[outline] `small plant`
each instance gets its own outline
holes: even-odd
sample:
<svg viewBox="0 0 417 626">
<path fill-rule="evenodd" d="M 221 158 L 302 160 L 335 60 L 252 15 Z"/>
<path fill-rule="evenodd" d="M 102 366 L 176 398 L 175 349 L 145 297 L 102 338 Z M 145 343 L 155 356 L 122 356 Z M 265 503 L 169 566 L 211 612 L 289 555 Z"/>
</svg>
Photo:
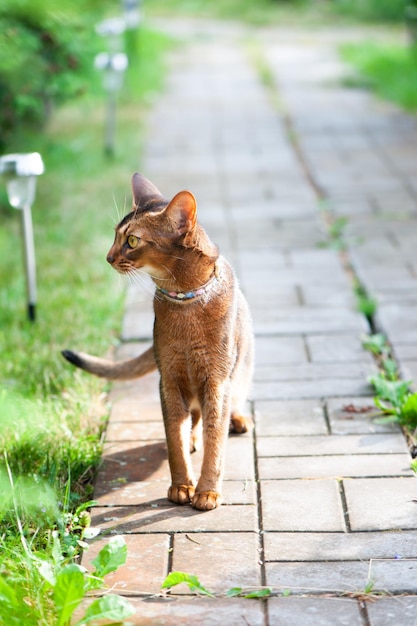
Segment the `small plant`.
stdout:
<svg viewBox="0 0 417 626">
<path fill-rule="evenodd" d="M 33 552 L 25 540 L 25 558 L 13 572 L 1 572 L 0 577 L 0 623 L 9 625 L 64 626 L 82 626 L 94 620 L 105 619 L 119 622 L 134 613 L 134 609 L 126 599 L 117 595 L 111 594 L 96 598 L 88 607 L 81 618 L 74 623 L 72 619 L 74 613 L 89 592 L 105 588 L 104 577 L 125 563 L 127 551 L 124 539 L 117 536 L 110 539 L 92 562 L 95 568 L 91 574 L 82 566 L 69 560 L 63 553 L 57 530 L 53 532 L 50 559 Z M 38 599 L 43 595 L 43 605 L 40 609 Z M 45 602 L 46 597 L 50 602 Z"/>
<path fill-rule="evenodd" d="M 374 398 L 375 405 L 379 409 L 382 416 L 377 419 L 381 423 L 398 423 L 413 429 L 417 428 L 417 393 L 412 393 L 410 390 L 411 381 L 405 381 L 400 379 L 396 362 L 392 357 L 390 347 L 384 335 L 380 334 L 375 334 L 363 338 L 362 343 L 363 347 L 369 351 L 376 357 L 380 371 L 368 379 L 375 389 L 376 394 Z"/>
<path fill-rule="evenodd" d="M 190 591 L 206 596 L 214 598 L 215 594 L 206 589 L 195 575 L 191 575 L 183 572 L 171 572 L 164 581 L 161 587 L 162 590 L 170 589 L 175 586 L 184 583 L 188 585 Z M 270 596 L 272 592 L 272 589 L 268 587 L 256 588 L 249 588 L 235 587 L 226 591 L 223 595 L 229 598 L 236 597 L 241 597 L 249 599 L 261 599 Z"/>
<path fill-rule="evenodd" d="M 368 293 L 364 286 L 358 281 L 354 285 L 354 293 L 356 297 L 357 303 L 357 307 L 358 311 L 364 315 L 369 321 L 371 321 L 376 312 L 377 306 L 377 300 L 368 294 Z"/>
</svg>

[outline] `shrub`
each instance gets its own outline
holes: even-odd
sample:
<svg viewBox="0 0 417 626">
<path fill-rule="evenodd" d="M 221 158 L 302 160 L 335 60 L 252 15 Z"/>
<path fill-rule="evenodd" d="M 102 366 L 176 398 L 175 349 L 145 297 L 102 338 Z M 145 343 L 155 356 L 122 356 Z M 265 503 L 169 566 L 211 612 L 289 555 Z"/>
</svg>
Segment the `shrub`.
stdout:
<svg viewBox="0 0 417 626">
<path fill-rule="evenodd" d="M 46 121 L 53 105 L 66 100 L 81 92 L 85 87 L 95 50 L 96 39 L 93 26 L 93 11 L 89 12 L 87 3 L 81 7 L 81 0 L 76 0 L 70 5 L 66 2 L 52 3 L 47 0 L 2 0 L 0 10 L 0 151 L 4 151 L 11 143 L 12 137 L 29 125 L 38 126 Z"/>
</svg>

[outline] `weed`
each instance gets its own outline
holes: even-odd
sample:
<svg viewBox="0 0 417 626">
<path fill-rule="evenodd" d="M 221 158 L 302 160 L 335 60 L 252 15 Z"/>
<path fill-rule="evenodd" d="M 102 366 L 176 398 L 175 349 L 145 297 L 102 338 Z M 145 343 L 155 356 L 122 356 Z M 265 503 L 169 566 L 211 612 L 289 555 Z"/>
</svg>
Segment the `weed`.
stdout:
<svg viewBox="0 0 417 626">
<path fill-rule="evenodd" d="M 354 293 L 356 298 L 358 311 L 367 318 L 370 324 L 376 312 L 378 303 L 375 297 L 370 296 L 364 286 L 356 279 L 354 283 Z"/>
<path fill-rule="evenodd" d="M 398 423 L 413 429 L 417 428 L 417 393 L 412 393 L 410 390 L 411 381 L 405 381 L 400 379 L 396 362 L 392 357 L 389 345 L 385 338 L 381 333 L 364 337 L 362 343 L 364 348 L 368 350 L 376 357 L 380 371 L 369 378 L 369 382 L 373 385 L 376 393 L 374 400 L 376 406 L 379 410 L 382 417 L 379 417 L 377 421 L 381 423 Z"/>
<path fill-rule="evenodd" d="M 162 584 L 161 589 L 164 590 L 170 589 L 175 586 L 184 583 L 189 587 L 190 591 L 206 596 L 214 598 L 215 594 L 209 591 L 202 585 L 197 576 L 188 574 L 183 572 L 171 572 L 166 578 Z M 272 592 L 272 589 L 268 587 L 256 588 L 249 588 L 235 587 L 226 591 L 223 595 L 230 598 L 233 597 L 241 597 L 249 599 L 261 599 L 270 596 Z"/>
</svg>

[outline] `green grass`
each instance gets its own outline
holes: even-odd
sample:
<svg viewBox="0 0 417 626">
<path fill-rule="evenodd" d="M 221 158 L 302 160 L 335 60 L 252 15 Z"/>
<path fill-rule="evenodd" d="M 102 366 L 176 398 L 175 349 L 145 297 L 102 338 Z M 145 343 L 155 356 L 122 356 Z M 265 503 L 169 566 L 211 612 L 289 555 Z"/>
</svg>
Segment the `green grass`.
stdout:
<svg viewBox="0 0 417 626">
<path fill-rule="evenodd" d="M 91 75 L 88 92 L 83 97 L 55 111 L 48 126 L 40 132 L 26 130 L 16 137 L 10 151 L 39 151 L 45 163 L 45 173 L 39 178 L 33 213 L 38 281 L 37 322 L 26 320 L 26 299 L 19 212 L 8 206 L 3 184 L 0 193 L 0 247 L 2 251 L 0 266 L 0 482 L 0 576 L 17 570 L 13 564 L 23 561 L 21 536 L 30 543 L 31 551 L 51 559 L 50 531 L 55 528 L 64 544 L 70 532 L 65 526 L 65 517 L 82 502 L 91 498 L 94 477 L 100 461 L 102 446 L 101 438 L 107 415 L 103 382 L 72 368 L 60 355 L 61 349 L 72 348 L 103 354 L 118 341 L 124 300 L 121 280 L 104 259 L 113 239 L 114 224 L 131 206 L 130 177 L 140 166 L 141 149 L 149 103 L 163 82 L 165 50 L 173 43 L 161 34 L 140 29 L 137 59 L 131 64 L 118 105 L 116 147 L 114 158 L 105 157 L 103 146 L 103 128 L 105 105 L 100 76 Z M 15 578 L 16 585 L 29 584 L 22 592 L 29 602 L 38 604 L 37 573 L 31 581 L 22 568 Z M 6 469 L 6 460 L 13 482 L 12 487 Z"/>
<path fill-rule="evenodd" d="M 405 0 L 339 0 L 335 1 L 321 0 L 215 0 L 209 2 L 205 0 L 153 0 L 146 5 L 147 14 L 158 16 L 191 16 L 239 20 L 256 25 L 289 25 L 295 26 L 310 25 L 319 26 L 325 24 L 366 22 L 370 23 L 383 22 L 399 22 L 403 20 Z"/>
<path fill-rule="evenodd" d="M 371 89 L 380 97 L 391 101 L 412 112 L 417 112 L 417 83 L 416 79 L 417 65 L 417 50 L 412 47 L 372 42 L 354 43 L 341 46 L 341 57 L 353 66 L 358 71 L 358 76 L 349 79 L 348 84 L 357 87 L 363 87 Z"/>
</svg>

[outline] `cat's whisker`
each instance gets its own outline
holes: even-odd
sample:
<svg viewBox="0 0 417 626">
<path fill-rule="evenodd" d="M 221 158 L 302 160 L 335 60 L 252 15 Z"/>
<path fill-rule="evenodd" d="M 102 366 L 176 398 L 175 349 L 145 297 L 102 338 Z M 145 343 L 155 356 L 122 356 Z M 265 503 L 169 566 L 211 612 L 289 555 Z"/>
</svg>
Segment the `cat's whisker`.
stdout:
<svg viewBox="0 0 417 626">
<path fill-rule="evenodd" d="M 121 220 L 121 212 L 120 210 L 115 196 L 113 194 L 113 202 L 116 210 L 117 222 L 118 224 Z"/>
<path fill-rule="evenodd" d="M 175 277 L 172 271 L 167 267 L 161 263 L 161 267 L 163 267 L 171 276 L 174 281 L 175 279 Z M 167 280 L 169 279 L 164 279 Z"/>
<path fill-rule="evenodd" d="M 154 294 L 154 290 L 144 278 L 143 276 L 148 274 L 144 272 L 137 269 L 133 269 L 129 271 L 128 275 L 132 282 L 132 283 L 137 284 L 148 292 L 153 296 Z"/>
</svg>

